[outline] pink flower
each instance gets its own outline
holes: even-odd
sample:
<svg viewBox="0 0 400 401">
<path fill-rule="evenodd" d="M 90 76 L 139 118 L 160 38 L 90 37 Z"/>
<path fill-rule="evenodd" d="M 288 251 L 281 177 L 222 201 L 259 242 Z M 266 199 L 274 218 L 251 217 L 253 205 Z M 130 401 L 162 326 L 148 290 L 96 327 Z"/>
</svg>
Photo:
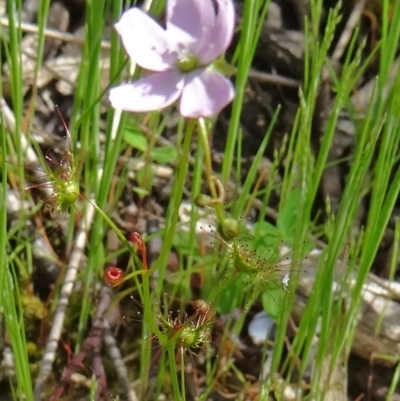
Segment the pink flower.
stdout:
<svg viewBox="0 0 400 401">
<path fill-rule="evenodd" d="M 221 74 L 209 68 L 210 64 L 225 51 L 231 41 L 234 29 L 234 8 L 232 0 L 168 0 L 166 18 L 166 30 L 138 8 L 133 8 L 125 12 L 115 27 L 121 37 L 125 48 L 132 62 L 153 73 L 134 82 L 125 84 L 111 89 L 109 96 L 112 106 L 117 109 L 138 112 L 144 112 L 165 108 L 180 98 L 179 105 L 180 113 L 185 117 L 193 118 L 213 116 L 234 99 L 234 89 L 232 83 Z"/>
</svg>

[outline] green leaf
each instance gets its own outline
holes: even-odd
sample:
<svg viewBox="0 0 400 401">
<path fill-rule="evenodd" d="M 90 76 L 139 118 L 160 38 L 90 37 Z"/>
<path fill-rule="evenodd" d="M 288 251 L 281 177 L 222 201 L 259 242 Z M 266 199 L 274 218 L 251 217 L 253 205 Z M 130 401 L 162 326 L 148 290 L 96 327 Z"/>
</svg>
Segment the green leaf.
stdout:
<svg viewBox="0 0 400 401">
<path fill-rule="evenodd" d="M 131 129 L 125 130 L 124 135 L 124 140 L 133 148 L 140 150 L 144 152 L 148 149 L 148 142 L 146 136 L 140 131 L 133 128 L 134 129 Z"/>
<path fill-rule="evenodd" d="M 281 242 L 282 236 L 279 230 L 275 226 L 268 222 L 262 221 L 255 223 L 255 231 L 259 234 L 253 239 L 255 249 L 262 250 L 266 250 L 270 248 L 275 248 Z"/>
<path fill-rule="evenodd" d="M 272 287 L 264 291 L 261 296 L 262 304 L 265 311 L 273 320 L 277 320 L 277 319 L 282 312 L 283 299 L 285 295 L 284 289 L 277 287 Z"/>
<path fill-rule="evenodd" d="M 221 291 L 217 300 L 215 304 L 215 309 L 218 313 L 222 314 L 226 314 L 232 312 L 240 303 L 245 285 L 240 275 L 236 276 L 230 282 L 229 286 L 225 288 Z"/>
<path fill-rule="evenodd" d="M 149 195 L 150 193 L 149 191 L 143 188 L 136 186 L 132 188 L 133 192 L 134 192 L 139 195 L 139 197 L 143 198 Z"/>
<path fill-rule="evenodd" d="M 300 188 L 296 188 L 291 192 L 286 201 L 283 207 L 280 211 L 277 222 L 277 226 L 280 232 L 284 239 L 290 243 L 293 243 L 293 236 L 295 232 L 296 224 L 298 224 L 298 206 L 300 203 L 300 199 L 301 193 Z"/>
<path fill-rule="evenodd" d="M 178 157 L 178 153 L 175 147 L 169 146 L 162 146 L 164 147 L 160 147 L 154 148 L 151 152 L 151 156 L 154 161 L 161 164 L 171 163 L 175 161 Z"/>
<path fill-rule="evenodd" d="M 139 169 L 136 173 L 136 180 L 140 187 L 149 193 L 150 193 L 152 186 L 154 178 L 154 174 L 151 165 L 145 165 Z"/>
</svg>

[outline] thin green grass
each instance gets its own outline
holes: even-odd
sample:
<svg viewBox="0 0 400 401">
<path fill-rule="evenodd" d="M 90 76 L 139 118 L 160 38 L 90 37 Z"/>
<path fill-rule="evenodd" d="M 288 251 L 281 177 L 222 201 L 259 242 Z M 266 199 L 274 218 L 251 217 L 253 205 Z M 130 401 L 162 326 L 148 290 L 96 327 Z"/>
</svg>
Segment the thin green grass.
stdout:
<svg viewBox="0 0 400 401">
<path fill-rule="evenodd" d="M 269 4 L 269 0 L 258 0 L 244 3 L 243 20 L 241 24 L 241 34 L 234 63 L 237 58 L 237 71 L 235 84 L 236 96 L 232 108 L 232 112 L 224 154 L 224 160 L 222 168 L 222 182 L 226 185 L 231 174 L 231 169 L 233 165 L 233 158 L 237 144 L 239 128 L 240 117 L 244 99 L 245 88 L 247 83 L 249 72 L 258 40 Z"/>
</svg>

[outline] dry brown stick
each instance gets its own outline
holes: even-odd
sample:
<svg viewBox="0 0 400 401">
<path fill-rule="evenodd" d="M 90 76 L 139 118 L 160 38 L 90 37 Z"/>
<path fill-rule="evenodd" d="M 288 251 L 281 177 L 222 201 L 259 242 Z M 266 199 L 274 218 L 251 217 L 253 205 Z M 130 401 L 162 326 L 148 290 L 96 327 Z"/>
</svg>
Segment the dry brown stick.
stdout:
<svg viewBox="0 0 400 401">
<path fill-rule="evenodd" d="M 391 284 L 385 280 L 387 285 L 382 286 L 377 283 L 370 274 L 364 284 L 361 294 L 362 299 L 361 304 L 360 311 L 357 316 L 357 320 L 352 347 L 352 352 L 357 355 L 367 360 L 371 359 L 373 355 L 400 355 L 400 349 L 400 304 L 394 300 L 387 288 Z M 303 261 L 301 268 L 305 269 L 306 273 L 300 275 L 297 289 L 296 290 L 296 300 L 292 311 L 295 322 L 299 323 L 308 304 L 308 300 L 312 293 L 322 253 L 317 254 L 309 255 L 307 259 Z M 338 261 L 334 271 L 335 277 L 333 285 L 335 289 L 341 288 L 341 282 L 347 268 L 345 263 Z M 393 366 L 395 362 L 382 358 L 376 358 L 374 363 L 385 366 Z M 352 283 L 356 283 L 356 278 L 357 271 L 348 278 Z M 352 295 L 343 291 L 340 296 L 346 299 Z M 349 290 L 351 286 L 349 283 Z"/>
<path fill-rule="evenodd" d="M 331 58 L 332 61 L 338 61 L 343 54 L 351 38 L 351 36 L 355 28 L 359 21 L 367 0 L 358 0 L 355 5 L 347 21 L 346 25 L 338 42 Z"/>
<path fill-rule="evenodd" d="M 40 401 L 42 392 L 47 379 L 52 367 L 55 357 L 64 322 L 65 314 L 78 272 L 80 264 L 84 251 L 87 239 L 87 235 L 93 219 L 94 213 L 94 209 L 88 202 L 85 216 L 83 216 L 81 228 L 77 234 L 76 239 L 64 280 L 52 325 L 45 351 L 35 385 L 34 397 L 35 401 Z"/>
<path fill-rule="evenodd" d="M 53 29 L 45 28 L 44 31 L 44 35 L 49 38 L 58 39 L 67 42 L 78 44 L 84 46 L 85 39 L 72 34 Z M 37 34 L 39 33 L 39 29 L 37 25 L 23 22 L 19 24 L 20 31 Z M 0 25 L 5 27 L 9 27 L 9 23 L 8 18 L 2 17 L 0 20 Z M 111 47 L 111 43 L 107 41 L 101 41 L 101 48 L 109 50 Z"/>
<path fill-rule="evenodd" d="M 118 375 L 121 382 L 124 387 L 130 401 L 140 401 L 134 390 L 131 388 L 127 370 L 119 349 L 116 343 L 114 336 L 112 335 L 110 326 L 108 321 L 105 318 L 104 323 L 104 340 L 107 347 L 107 350 L 113 362 Z"/>
<path fill-rule="evenodd" d="M 99 300 L 97 304 L 96 311 L 91 328 L 87 337 L 83 343 L 81 351 L 74 355 L 73 359 L 68 364 L 64 370 L 61 380 L 51 396 L 49 401 L 57 401 L 61 396 L 65 388 L 69 383 L 73 374 L 80 366 L 88 355 L 90 353 L 92 353 L 93 369 L 95 375 L 100 386 L 99 391 L 103 393 L 104 400 L 107 400 L 107 384 L 105 372 L 101 357 L 102 339 L 104 328 L 104 316 L 111 303 L 111 289 L 103 284 L 100 293 Z"/>
<path fill-rule="evenodd" d="M 13 135 L 19 135 L 22 147 L 28 161 L 40 166 L 40 161 L 33 148 L 29 145 L 25 134 L 21 132 L 15 132 L 16 128 L 15 117 L 4 98 L 0 98 L 0 109 L 3 113 L 4 118 L 7 126 L 8 131 Z M 40 186 L 40 189 L 44 192 L 46 196 L 51 196 L 52 191 L 51 187 L 44 186 Z M 38 169 L 34 169 L 33 172 L 38 178 L 38 179 L 42 179 L 43 172 Z"/>
<path fill-rule="evenodd" d="M 250 69 L 249 73 L 249 77 L 257 80 L 263 82 L 268 83 L 273 85 L 290 87 L 297 88 L 300 86 L 301 82 L 302 81 L 290 78 L 281 75 L 268 73 L 263 72 L 252 69 Z"/>
</svg>

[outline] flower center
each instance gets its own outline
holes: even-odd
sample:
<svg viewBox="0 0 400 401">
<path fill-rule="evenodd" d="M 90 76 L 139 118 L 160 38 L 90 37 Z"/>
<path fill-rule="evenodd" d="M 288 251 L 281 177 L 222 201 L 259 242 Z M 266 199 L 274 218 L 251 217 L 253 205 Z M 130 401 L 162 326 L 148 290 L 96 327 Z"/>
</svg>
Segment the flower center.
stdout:
<svg viewBox="0 0 400 401">
<path fill-rule="evenodd" d="M 194 70 L 198 67 L 198 59 L 193 55 L 185 53 L 181 53 L 178 58 L 177 68 L 182 72 L 185 73 L 190 72 Z"/>
</svg>

